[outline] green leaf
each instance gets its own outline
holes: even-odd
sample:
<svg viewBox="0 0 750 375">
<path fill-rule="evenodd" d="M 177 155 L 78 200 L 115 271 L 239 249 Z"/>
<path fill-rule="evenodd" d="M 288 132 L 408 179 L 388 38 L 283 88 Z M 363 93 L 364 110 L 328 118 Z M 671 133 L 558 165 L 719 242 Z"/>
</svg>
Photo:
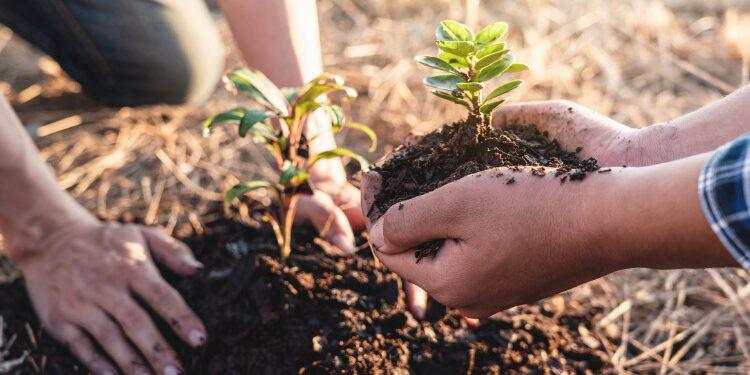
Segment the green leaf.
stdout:
<svg viewBox="0 0 750 375">
<path fill-rule="evenodd" d="M 296 186 L 306 181 L 309 177 L 309 173 L 292 165 L 292 163 L 288 160 L 284 162 L 282 173 L 279 178 L 279 184 L 283 186 L 287 186 L 291 184 L 292 186 Z"/>
<path fill-rule="evenodd" d="M 250 109 L 245 112 L 239 124 L 239 133 L 240 137 L 245 137 L 249 130 L 258 124 L 265 125 L 266 128 L 270 128 L 265 124 L 265 119 L 276 117 L 276 114 L 273 112 Z"/>
<path fill-rule="evenodd" d="M 229 111 L 217 114 L 206 119 L 203 123 L 203 132 L 206 137 L 210 135 L 210 132 L 213 127 L 218 124 L 239 124 L 247 110 L 244 108 L 236 108 Z"/>
<path fill-rule="evenodd" d="M 461 40 L 449 30 L 441 23 L 436 29 L 435 32 L 435 36 L 437 40 L 442 41 L 446 41 Z"/>
<path fill-rule="evenodd" d="M 270 109 L 274 109 L 273 105 L 256 89 L 245 80 L 234 76 L 227 75 L 222 78 L 224 82 L 227 90 L 236 94 L 238 91 L 242 92 L 248 96 L 254 101 Z"/>
<path fill-rule="evenodd" d="M 486 103 L 480 106 L 479 110 L 481 113 L 488 114 L 492 113 L 495 109 L 505 102 L 505 100 L 499 100 L 499 101 L 488 103 Z"/>
<path fill-rule="evenodd" d="M 513 55 L 508 54 L 499 60 L 495 62 L 481 70 L 477 76 L 477 80 L 481 82 L 487 81 L 500 75 L 504 73 L 513 63 L 515 59 Z"/>
<path fill-rule="evenodd" d="M 368 152 L 374 152 L 377 147 L 377 137 L 375 133 L 371 128 L 366 125 L 356 122 L 348 121 L 345 125 L 345 127 L 354 129 L 362 132 L 369 138 L 371 142 L 371 146 L 368 148 Z"/>
<path fill-rule="evenodd" d="M 457 88 L 457 84 L 465 81 L 462 77 L 452 74 L 447 74 L 445 75 L 441 75 L 425 78 L 423 82 L 425 85 L 433 87 L 444 90 L 448 90 L 451 91 Z"/>
<path fill-rule="evenodd" d="M 345 116 L 343 110 L 340 106 L 333 104 L 323 104 L 319 107 L 324 109 L 329 116 L 331 120 L 332 129 L 335 132 L 339 131 L 345 122 Z"/>
<path fill-rule="evenodd" d="M 468 61 L 463 57 L 446 52 L 441 51 L 438 55 L 439 59 L 450 64 L 455 67 L 459 67 L 464 68 L 468 67 Z"/>
<path fill-rule="evenodd" d="M 439 58 L 430 56 L 418 56 L 414 58 L 419 63 L 431 68 L 445 71 L 455 73 L 459 73 L 457 69 L 456 69 L 447 62 L 444 61 Z"/>
<path fill-rule="evenodd" d="M 289 104 L 281 90 L 277 87 L 260 71 L 239 68 L 232 71 L 228 74 L 228 78 L 237 85 L 237 81 L 244 87 L 249 86 L 256 90 L 264 98 L 266 102 L 270 104 L 275 111 L 283 116 L 288 116 L 289 112 Z"/>
<path fill-rule="evenodd" d="M 492 43 L 498 39 L 503 37 L 506 32 L 508 28 L 508 24 L 504 22 L 495 22 L 481 30 L 477 35 L 475 41 L 478 45 L 479 44 L 483 45 Z"/>
<path fill-rule="evenodd" d="M 284 87 L 286 88 L 281 88 L 281 90 L 286 99 L 289 103 L 293 103 L 295 101 L 299 94 L 300 90 L 300 88 L 296 87 Z"/>
<path fill-rule="evenodd" d="M 442 27 L 447 30 L 459 40 L 468 41 L 473 41 L 474 37 L 473 33 L 469 27 L 459 22 L 452 20 L 445 20 L 440 23 Z"/>
<path fill-rule="evenodd" d="M 338 157 L 350 157 L 358 161 L 362 170 L 366 172 L 369 168 L 369 165 L 366 159 L 352 151 L 344 148 L 336 148 L 316 154 L 309 162 L 308 168 L 312 167 L 314 164 L 320 160 L 326 159 L 330 159 Z"/>
<path fill-rule="evenodd" d="M 515 80 L 506 83 L 495 89 L 489 94 L 485 100 L 485 103 L 501 95 L 505 94 L 521 85 L 523 81 L 521 80 Z"/>
<path fill-rule="evenodd" d="M 432 90 L 431 93 L 439 97 L 440 98 L 450 101 L 454 103 L 462 105 L 468 108 L 470 108 L 470 107 L 469 103 L 465 102 L 465 101 L 450 94 L 440 91 L 436 90 Z"/>
<path fill-rule="evenodd" d="M 467 56 L 475 51 L 475 47 L 473 42 L 469 41 L 435 41 L 436 45 L 443 51 L 457 55 L 463 57 Z"/>
<path fill-rule="evenodd" d="M 484 47 L 480 47 L 479 51 L 477 52 L 476 56 L 479 60 L 486 56 L 493 53 L 505 50 L 506 45 L 504 42 L 500 42 L 500 43 L 488 45 Z"/>
<path fill-rule="evenodd" d="M 474 92 L 478 91 L 484 88 L 484 86 L 482 83 L 474 82 L 462 83 L 464 82 L 456 84 L 457 88 L 465 91 Z"/>
<path fill-rule="evenodd" d="M 475 65 L 475 69 L 480 70 L 487 66 L 488 66 L 495 62 L 504 56 L 511 50 L 506 49 L 501 51 L 495 52 L 484 57 L 479 60 Z"/>
<path fill-rule="evenodd" d="M 343 85 L 341 78 L 337 76 L 324 74 L 304 86 L 301 93 L 294 103 L 296 116 L 302 116 L 319 108 L 327 105 L 327 101 L 322 96 L 335 91 L 342 91 L 350 98 L 357 98 L 357 92 L 352 88 Z M 334 116 L 339 116 L 335 112 Z M 343 112 L 340 114 L 343 116 Z"/>
<path fill-rule="evenodd" d="M 263 188 L 267 188 L 272 186 L 270 182 L 259 180 L 254 180 L 256 181 L 245 182 L 237 185 L 230 189 L 227 193 L 224 200 L 224 204 L 230 205 L 235 199 L 243 196 L 249 192 L 258 189 Z"/>
<path fill-rule="evenodd" d="M 506 71 L 506 73 L 512 73 L 529 70 L 528 66 L 522 63 L 513 63 Z"/>
<path fill-rule="evenodd" d="M 353 88 L 345 86 L 335 83 L 323 83 L 310 86 L 307 91 L 301 93 L 297 99 L 296 103 L 301 103 L 313 101 L 317 100 L 320 96 L 336 91 L 343 91 L 348 97 L 352 98 L 356 98 L 358 94 Z"/>
</svg>

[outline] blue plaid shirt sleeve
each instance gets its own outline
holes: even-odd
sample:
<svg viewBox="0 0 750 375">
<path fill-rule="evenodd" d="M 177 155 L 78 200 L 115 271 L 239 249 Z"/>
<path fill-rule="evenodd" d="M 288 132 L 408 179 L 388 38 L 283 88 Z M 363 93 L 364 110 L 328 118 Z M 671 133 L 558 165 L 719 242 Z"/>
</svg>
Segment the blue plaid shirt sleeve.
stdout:
<svg viewBox="0 0 750 375">
<path fill-rule="evenodd" d="M 750 270 L 750 132 L 716 150 L 701 172 L 699 183 L 699 191 L 703 210 L 713 230 L 727 249 L 737 260 L 743 268 Z"/>
</svg>

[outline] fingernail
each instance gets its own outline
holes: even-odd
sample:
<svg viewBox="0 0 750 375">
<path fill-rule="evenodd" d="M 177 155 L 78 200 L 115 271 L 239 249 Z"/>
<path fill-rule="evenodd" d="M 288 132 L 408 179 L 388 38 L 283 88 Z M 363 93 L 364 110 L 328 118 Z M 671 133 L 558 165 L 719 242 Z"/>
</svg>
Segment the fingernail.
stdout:
<svg viewBox="0 0 750 375">
<path fill-rule="evenodd" d="M 479 327 L 481 323 L 479 319 L 476 319 L 463 316 L 463 318 L 464 320 L 471 329 L 475 329 Z"/>
<path fill-rule="evenodd" d="M 177 367 L 170 365 L 169 365 L 164 368 L 164 375 L 177 375 L 181 374 L 181 372 Z"/>
<path fill-rule="evenodd" d="M 205 334 L 197 330 L 192 330 L 191 332 L 190 330 L 188 337 L 191 344 L 195 347 L 203 345 L 206 341 Z"/>
<path fill-rule="evenodd" d="M 412 311 L 415 317 L 416 317 L 419 319 L 423 319 L 425 315 L 425 311 L 424 307 L 420 306 L 416 306 L 412 308 Z"/>
<path fill-rule="evenodd" d="M 352 239 L 348 236 L 344 234 L 340 234 L 333 237 L 332 241 L 333 245 L 334 245 L 348 254 L 352 254 L 355 253 L 356 247 L 355 247 Z"/>
<path fill-rule="evenodd" d="M 186 263 L 192 267 L 197 269 L 201 269 L 204 268 L 204 265 L 191 256 L 184 256 L 183 260 L 184 259 Z"/>
</svg>

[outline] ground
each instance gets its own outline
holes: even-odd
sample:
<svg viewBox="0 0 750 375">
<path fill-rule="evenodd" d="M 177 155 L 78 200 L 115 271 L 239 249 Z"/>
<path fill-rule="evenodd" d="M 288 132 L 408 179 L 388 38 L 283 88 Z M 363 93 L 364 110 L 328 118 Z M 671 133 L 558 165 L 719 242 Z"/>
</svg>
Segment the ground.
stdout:
<svg viewBox="0 0 750 375">
<path fill-rule="evenodd" d="M 747 13 L 750 9 L 745 1 L 574 1 L 532 0 L 520 2 L 468 0 L 319 0 L 326 69 L 344 76 L 361 94 L 351 107 L 352 117 L 373 127 L 382 140 L 378 152 L 366 155 L 371 161 L 386 153 L 411 131 L 427 131 L 458 118 L 461 114 L 430 97 L 419 81 L 428 71 L 417 67 L 411 56 L 427 53 L 435 22 L 446 17 L 482 23 L 500 19 L 511 23 L 510 38 L 518 57 L 532 68 L 513 100 L 570 99 L 638 128 L 668 120 L 709 103 L 742 85 L 742 64 L 725 34 L 725 13 L 734 6 Z M 181 238 L 204 232 L 204 224 L 216 218 L 202 216 L 229 186 L 242 179 L 273 174 L 261 161 L 263 150 L 221 132 L 209 139 L 202 139 L 199 122 L 209 114 L 233 105 L 234 100 L 219 89 L 206 105 L 195 107 L 104 108 L 80 94 L 77 85 L 66 78 L 52 62 L 31 49 L 6 28 L 0 30 L 0 91 L 9 98 L 60 180 L 60 184 L 88 208 L 104 219 L 138 218 L 149 224 L 160 225 Z M 550 298 L 545 303 L 604 307 L 590 330 L 582 326 L 578 333 L 593 346 L 603 348 L 617 372 L 716 372 L 747 373 L 750 369 L 746 337 L 750 332 L 747 299 L 750 276 L 743 270 L 681 271 L 628 270 L 596 280 L 563 295 Z M 343 132 L 340 143 L 363 152 L 366 147 L 358 134 Z M 227 42 L 228 67 L 239 65 L 235 49 Z M 0 282 L 15 277 L 10 266 L 0 266 Z M 226 24 L 216 15 L 228 42 Z"/>
</svg>

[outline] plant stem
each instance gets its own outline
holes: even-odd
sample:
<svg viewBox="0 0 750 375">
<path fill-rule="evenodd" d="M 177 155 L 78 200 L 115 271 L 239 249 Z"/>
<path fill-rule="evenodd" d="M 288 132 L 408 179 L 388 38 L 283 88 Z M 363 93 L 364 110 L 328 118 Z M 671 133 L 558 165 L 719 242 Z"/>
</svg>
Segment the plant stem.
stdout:
<svg viewBox="0 0 750 375">
<path fill-rule="evenodd" d="M 281 258 L 284 259 L 290 257 L 291 251 L 292 229 L 294 221 L 294 217 L 296 213 L 296 206 L 299 199 L 299 194 L 293 194 L 289 199 L 289 201 L 286 205 L 284 210 L 283 225 L 283 235 L 284 235 L 282 248 L 281 251 Z"/>
</svg>

